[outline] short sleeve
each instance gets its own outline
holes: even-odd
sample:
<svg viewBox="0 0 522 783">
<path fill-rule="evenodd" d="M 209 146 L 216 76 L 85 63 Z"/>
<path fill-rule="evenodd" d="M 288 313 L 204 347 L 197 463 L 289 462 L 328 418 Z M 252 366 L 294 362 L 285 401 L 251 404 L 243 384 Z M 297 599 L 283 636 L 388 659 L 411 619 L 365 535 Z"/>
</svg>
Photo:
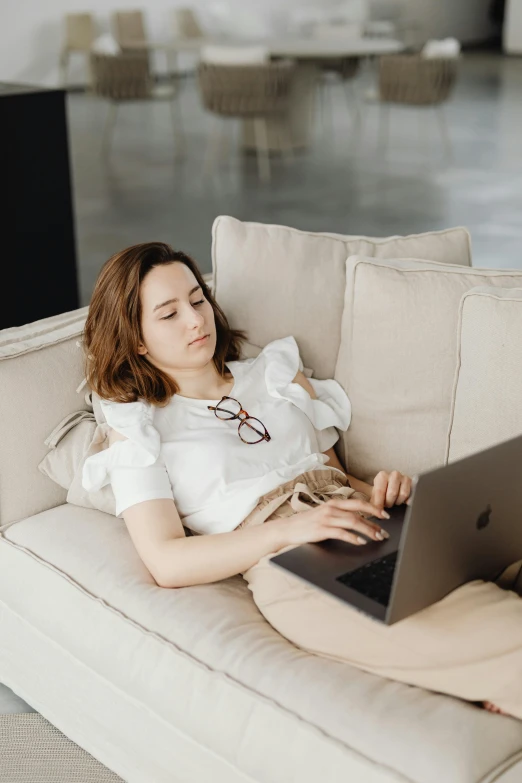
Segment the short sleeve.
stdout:
<svg viewBox="0 0 522 783">
<path fill-rule="evenodd" d="M 263 350 L 266 362 L 265 369 L 265 380 L 268 391 L 272 396 L 286 399 L 292 402 L 306 414 L 315 428 L 320 451 L 325 452 L 335 444 L 339 438 L 338 430 L 347 431 L 351 420 L 351 403 L 346 393 L 340 384 L 332 379 L 320 380 L 309 377 L 308 380 L 314 389 L 318 399 L 312 399 L 307 391 L 299 384 L 292 382 L 299 369 L 303 372 L 303 365 L 295 338 L 289 336 L 269 343 Z"/>
<path fill-rule="evenodd" d="M 108 425 L 117 432 L 125 436 L 126 440 L 118 440 L 108 448 L 87 458 L 84 463 L 82 471 L 82 486 L 88 491 L 95 491 L 110 483 L 116 502 L 116 516 L 120 516 L 124 510 L 134 504 L 148 500 L 163 498 L 174 500 L 172 488 L 166 467 L 161 456 L 161 441 L 160 434 L 153 424 L 153 406 L 143 401 L 128 403 L 117 403 L 100 399 L 100 405 Z"/>
</svg>

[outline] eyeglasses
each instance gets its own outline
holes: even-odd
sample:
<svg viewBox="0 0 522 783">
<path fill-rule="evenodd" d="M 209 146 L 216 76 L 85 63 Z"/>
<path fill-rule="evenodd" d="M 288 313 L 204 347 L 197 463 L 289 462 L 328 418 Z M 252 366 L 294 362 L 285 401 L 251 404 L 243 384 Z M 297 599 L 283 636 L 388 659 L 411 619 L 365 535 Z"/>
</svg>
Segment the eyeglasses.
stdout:
<svg viewBox="0 0 522 783">
<path fill-rule="evenodd" d="M 235 399 L 227 396 L 223 396 L 217 406 L 207 406 L 208 410 L 213 410 L 216 416 L 223 420 L 241 419 L 238 429 L 238 434 L 242 441 L 248 444 L 254 444 L 264 440 L 268 442 L 271 438 L 262 422 L 258 419 L 249 415 L 242 407 L 240 403 Z M 240 416 L 244 413 L 244 417 Z"/>
</svg>

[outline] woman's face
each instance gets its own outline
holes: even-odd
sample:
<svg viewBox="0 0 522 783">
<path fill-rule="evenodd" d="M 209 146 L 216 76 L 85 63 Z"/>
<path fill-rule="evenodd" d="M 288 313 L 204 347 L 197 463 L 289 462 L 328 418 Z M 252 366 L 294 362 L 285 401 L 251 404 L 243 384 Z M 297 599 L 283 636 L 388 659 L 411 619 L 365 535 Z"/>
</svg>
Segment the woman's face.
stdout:
<svg viewBox="0 0 522 783">
<path fill-rule="evenodd" d="M 214 312 L 210 303 L 205 297 L 192 271 L 184 264 L 179 261 L 154 267 L 143 279 L 140 287 L 142 343 L 138 353 L 145 355 L 156 366 L 167 371 L 201 368 L 212 360 L 216 345 L 216 336 Z M 205 339 L 196 343 L 192 341 L 204 335 L 210 335 Z"/>
</svg>

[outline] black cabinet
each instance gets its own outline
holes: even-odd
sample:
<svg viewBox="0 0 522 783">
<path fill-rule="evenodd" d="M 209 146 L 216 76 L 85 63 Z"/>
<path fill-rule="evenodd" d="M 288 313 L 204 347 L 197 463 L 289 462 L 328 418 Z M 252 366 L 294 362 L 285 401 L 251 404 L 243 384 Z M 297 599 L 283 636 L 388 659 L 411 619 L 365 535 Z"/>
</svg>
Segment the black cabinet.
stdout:
<svg viewBox="0 0 522 783">
<path fill-rule="evenodd" d="M 1 185 L 3 192 L 0 209 L 0 328 L 17 326 L 79 307 L 74 222 L 71 187 L 65 91 L 58 89 L 47 89 L 0 83 L 0 154 L 2 162 Z"/>
</svg>

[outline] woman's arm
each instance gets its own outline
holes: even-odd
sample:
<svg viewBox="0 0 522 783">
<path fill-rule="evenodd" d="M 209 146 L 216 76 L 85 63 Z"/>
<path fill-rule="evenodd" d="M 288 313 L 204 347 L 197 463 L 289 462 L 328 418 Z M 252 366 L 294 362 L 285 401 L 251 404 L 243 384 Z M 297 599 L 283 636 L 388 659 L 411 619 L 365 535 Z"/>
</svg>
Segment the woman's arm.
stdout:
<svg viewBox="0 0 522 783">
<path fill-rule="evenodd" d="M 284 525 L 266 523 L 228 532 L 193 536 L 166 541 L 161 549 L 158 564 L 156 581 L 161 587 L 174 588 L 216 582 L 246 571 L 266 555 L 275 554 L 289 543 Z"/>
<path fill-rule="evenodd" d="M 381 470 L 375 477 L 372 485 L 366 483 L 347 473 L 338 459 L 333 447 L 324 452 L 327 457 L 330 465 L 342 471 L 346 476 L 351 487 L 367 496 L 369 500 L 379 508 L 405 502 L 410 503 L 408 499 L 411 493 L 412 479 L 398 471 L 393 471 L 389 473 Z M 302 371 L 298 371 L 293 381 L 301 385 L 310 395 L 312 399 L 318 399 L 314 389 Z"/>
<path fill-rule="evenodd" d="M 340 462 L 333 447 L 332 447 L 323 453 L 328 457 L 328 464 L 342 471 L 346 476 L 350 486 L 357 491 L 361 492 L 371 498 L 373 488 L 372 485 L 366 483 L 347 473 L 345 469 Z"/>
<path fill-rule="evenodd" d="M 346 476 L 351 487 L 360 492 L 370 497 L 372 496 L 373 486 L 364 482 L 349 474 L 347 474 L 345 469 L 340 462 L 333 448 L 333 447 L 324 452 L 329 459 L 329 464 L 334 467 L 342 471 Z M 312 399 L 318 399 L 315 390 L 307 378 L 302 371 L 298 371 L 293 381 L 303 387 L 309 394 Z"/>
</svg>

